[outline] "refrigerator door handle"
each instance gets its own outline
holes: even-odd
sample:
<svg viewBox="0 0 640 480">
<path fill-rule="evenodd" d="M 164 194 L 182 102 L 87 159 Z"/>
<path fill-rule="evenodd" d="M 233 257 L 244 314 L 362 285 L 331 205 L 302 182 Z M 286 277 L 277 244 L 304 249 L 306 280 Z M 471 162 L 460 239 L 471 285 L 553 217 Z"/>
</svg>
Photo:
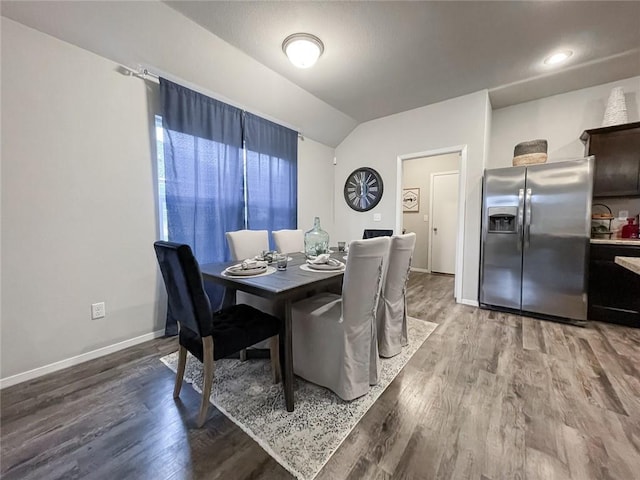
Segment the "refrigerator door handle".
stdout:
<svg viewBox="0 0 640 480">
<path fill-rule="evenodd" d="M 524 244 L 525 248 L 528 248 L 530 244 L 531 215 L 531 203 L 532 191 L 529 187 L 526 191 L 525 202 L 525 209 Z"/>
<path fill-rule="evenodd" d="M 523 234 L 524 212 L 524 189 L 519 189 L 518 198 L 517 224 L 517 250 L 521 252 L 522 246 Z"/>
</svg>

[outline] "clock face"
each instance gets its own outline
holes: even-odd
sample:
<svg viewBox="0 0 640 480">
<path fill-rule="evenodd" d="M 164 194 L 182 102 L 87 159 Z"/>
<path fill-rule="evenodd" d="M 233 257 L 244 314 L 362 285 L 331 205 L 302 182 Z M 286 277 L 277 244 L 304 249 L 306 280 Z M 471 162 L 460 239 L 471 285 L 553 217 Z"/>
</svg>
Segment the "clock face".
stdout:
<svg viewBox="0 0 640 480">
<path fill-rule="evenodd" d="M 361 212 L 367 211 L 375 207 L 379 202 L 383 193 L 383 182 L 378 172 L 371 168 L 366 167 L 362 167 L 357 169 L 348 176 L 344 186 L 344 196 L 345 200 L 350 207 L 355 210 Z"/>
</svg>

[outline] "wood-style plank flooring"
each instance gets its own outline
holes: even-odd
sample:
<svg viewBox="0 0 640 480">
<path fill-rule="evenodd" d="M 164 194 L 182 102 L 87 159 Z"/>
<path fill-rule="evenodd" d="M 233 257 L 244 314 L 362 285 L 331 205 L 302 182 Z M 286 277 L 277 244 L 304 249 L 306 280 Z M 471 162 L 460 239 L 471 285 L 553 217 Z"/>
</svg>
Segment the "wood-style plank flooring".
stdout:
<svg viewBox="0 0 640 480">
<path fill-rule="evenodd" d="M 409 291 L 409 314 L 440 324 L 345 441 L 316 478 L 324 480 L 353 479 L 640 479 L 640 330 L 600 323 L 583 328 L 488 311 L 453 303 L 453 278 L 412 272 Z M 200 398 L 186 383 L 177 402 L 172 399 L 174 375 L 157 358 L 176 350 L 176 339 L 159 339 L 1 391 L 0 439 L 1 445 L 0 474 L 3 479 L 289 479 L 293 478 L 248 436 L 212 407 L 209 420 L 201 430 L 194 427 Z"/>
</svg>

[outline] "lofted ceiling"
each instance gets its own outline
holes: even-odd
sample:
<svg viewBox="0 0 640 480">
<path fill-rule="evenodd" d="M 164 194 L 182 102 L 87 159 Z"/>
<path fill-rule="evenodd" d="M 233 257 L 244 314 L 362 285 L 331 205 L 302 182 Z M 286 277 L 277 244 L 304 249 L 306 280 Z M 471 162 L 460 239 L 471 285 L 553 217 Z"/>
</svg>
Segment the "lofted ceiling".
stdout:
<svg viewBox="0 0 640 480">
<path fill-rule="evenodd" d="M 359 123 L 487 89 L 494 109 L 640 75 L 640 1 L 533 1 L 433 1 L 390 2 L 374 1 L 136 1 L 0 0 L 2 16 L 97 54 L 128 68 L 147 67 L 153 72 L 290 127 L 327 146 L 336 147 Z M 290 64 L 280 48 L 285 37 L 296 32 L 309 32 L 323 39 L 325 52 L 314 67 L 303 71 Z M 543 58 L 559 49 L 571 49 L 575 53 L 564 66 L 552 68 L 544 65 Z M 40 59 L 45 74 L 50 65 Z"/>
<path fill-rule="evenodd" d="M 493 109 L 551 95 L 640 75 L 640 2 L 511 1 L 507 2 L 485 1 L 338 2 L 228 1 L 166 1 L 168 5 L 222 39 L 358 122 L 366 121 L 485 89 L 489 90 Z M 324 54 L 315 66 L 306 70 L 297 69 L 289 63 L 281 49 L 283 39 L 294 32 L 309 32 L 321 38 L 325 46 Z M 575 53 L 564 66 L 552 68 L 543 64 L 543 59 L 557 49 L 570 49 Z"/>
</svg>

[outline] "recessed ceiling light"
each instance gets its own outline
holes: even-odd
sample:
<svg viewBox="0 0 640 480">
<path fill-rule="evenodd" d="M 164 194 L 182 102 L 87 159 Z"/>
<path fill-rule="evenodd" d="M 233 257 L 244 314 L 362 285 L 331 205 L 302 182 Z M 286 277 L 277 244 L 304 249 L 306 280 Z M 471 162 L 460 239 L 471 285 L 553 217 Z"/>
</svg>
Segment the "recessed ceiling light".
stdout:
<svg viewBox="0 0 640 480">
<path fill-rule="evenodd" d="M 283 41 L 282 48 L 284 52 L 292 63 L 299 68 L 308 68 L 314 65 L 324 50 L 324 46 L 321 40 L 315 36 L 307 33 L 296 33 L 289 36 Z"/>
<path fill-rule="evenodd" d="M 544 60 L 544 63 L 548 65 L 556 65 L 562 63 L 572 56 L 573 52 L 569 50 L 558 52 L 551 55 Z"/>
</svg>

